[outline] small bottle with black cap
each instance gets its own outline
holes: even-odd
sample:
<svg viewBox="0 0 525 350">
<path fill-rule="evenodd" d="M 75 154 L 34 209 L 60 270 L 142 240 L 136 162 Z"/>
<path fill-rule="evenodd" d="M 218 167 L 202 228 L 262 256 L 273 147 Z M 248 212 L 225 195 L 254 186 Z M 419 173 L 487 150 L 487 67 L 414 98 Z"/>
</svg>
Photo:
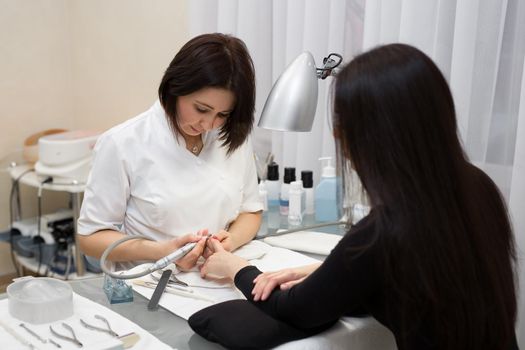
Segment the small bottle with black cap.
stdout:
<svg viewBox="0 0 525 350">
<path fill-rule="evenodd" d="M 270 210 L 279 206 L 280 183 L 279 180 L 279 172 L 278 163 L 273 162 L 268 164 L 267 171 L 266 188 L 267 192 L 268 206 Z"/>
<path fill-rule="evenodd" d="M 289 191 L 290 183 L 296 180 L 295 171 L 295 167 L 285 167 L 284 171 L 284 175 L 283 182 L 281 186 L 280 199 L 280 214 L 288 217 L 289 207 Z"/>
<path fill-rule="evenodd" d="M 309 170 L 305 170 L 301 172 L 301 178 L 303 185 L 304 192 L 305 198 L 305 215 L 313 215 L 315 212 L 315 208 L 314 201 L 315 197 L 313 185 L 313 172 Z"/>
</svg>

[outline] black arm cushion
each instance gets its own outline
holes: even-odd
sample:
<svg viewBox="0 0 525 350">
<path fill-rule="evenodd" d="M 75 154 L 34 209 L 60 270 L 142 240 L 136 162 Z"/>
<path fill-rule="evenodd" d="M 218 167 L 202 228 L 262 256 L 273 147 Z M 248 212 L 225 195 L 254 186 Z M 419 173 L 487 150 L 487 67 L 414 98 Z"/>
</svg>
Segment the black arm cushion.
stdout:
<svg viewBox="0 0 525 350">
<path fill-rule="evenodd" d="M 231 300 L 225 302 L 219 303 L 201 310 L 192 315 L 188 321 L 191 328 L 198 334 L 210 341 L 219 343 L 229 349 L 266 349 L 274 347 L 286 342 L 301 339 L 325 330 L 331 327 L 333 323 L 315 329 L 301 330 L 293 327 L 279 320 L 272 318 L 260 310 L 250 302 L 245 300 Z"/>
</svg>

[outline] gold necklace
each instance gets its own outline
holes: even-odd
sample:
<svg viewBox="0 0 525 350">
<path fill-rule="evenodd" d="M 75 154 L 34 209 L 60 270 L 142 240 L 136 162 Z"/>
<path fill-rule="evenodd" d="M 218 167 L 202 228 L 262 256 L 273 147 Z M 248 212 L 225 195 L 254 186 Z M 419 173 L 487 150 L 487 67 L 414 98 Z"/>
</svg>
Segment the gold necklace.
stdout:
<svg viewBox="0 0 525 350">
<path fill-rule="evenodd" d="M 197 154 L 198 154 L 200 147 L 197 145 L 193 145 L 195 146 L 191 147 L 191 152 L 196 155 Z"/>
<path fill-rule="evenodd" d="M 201 149 L 202 145 L 199 144 L 201 140 L 200 139 L 192 146 L 188 145 L 188 147 L 189 151 L 195 155 L 198 155 Z"/>
</svg>

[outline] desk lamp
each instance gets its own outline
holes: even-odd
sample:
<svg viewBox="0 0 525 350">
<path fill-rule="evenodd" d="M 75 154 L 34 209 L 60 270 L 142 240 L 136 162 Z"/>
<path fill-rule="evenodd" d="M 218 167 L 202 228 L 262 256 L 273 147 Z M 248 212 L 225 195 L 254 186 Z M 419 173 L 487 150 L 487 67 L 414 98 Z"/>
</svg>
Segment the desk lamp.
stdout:
<svg viewBox="0 0 525 350">
<path fill-rule="evenodd" d="M 299 55 L 286 69 L 280 76 L 274 85 L 265 103 L 258 126 L 267 129 L 279 131 L 289 131 L 304 132 L 311 131 L 316 110 L 318 97 L 318 79 L 325 79 L 329 76 L 335 76 L 337 72 L 336 68 L 342 63 L 342 55 L 331 53 L 323 59 L 323 68 L 317 68 L 312 54 L 306 51 Z M 268 234 L 264 237 L 273 236 L 322 227 L 340 225 L 345 222 L 342 220 L 295 228 Z"/>
<path fill-rule="evenodd" d="M 311 131 L 316 109 L 318 97 L 318 79 L 325 79 L 329 76 L 335 76 L 337 72 L 335 68 L 341 64 L 343 56 L 333 53 L 323 59 L 323 68 L 316 68 L 314 59 L 311 53 L 306 51 L 301 54 L 288 66 L 275 83 L 265 103 L 258 126 L 267 129 L 282 131 L 295 131 L 302 132 Z"/>
</svg>

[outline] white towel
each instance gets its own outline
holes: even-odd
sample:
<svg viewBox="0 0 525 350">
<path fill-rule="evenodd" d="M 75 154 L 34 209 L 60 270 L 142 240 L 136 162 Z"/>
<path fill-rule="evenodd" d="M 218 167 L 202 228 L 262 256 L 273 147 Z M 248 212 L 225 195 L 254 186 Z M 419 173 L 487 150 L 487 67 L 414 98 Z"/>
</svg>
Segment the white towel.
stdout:
<svg viewBox="0 0 525 350">
<path fill-rule="evenodd" d="M 264 242 L 273 246 L 320 255 L 329 255 L 332 249 L 335 247 L 342 237 L 341 235 L 309 231 L 301 231 L 277 236 L 264 238 Z"/>
<path fill-rule="evenodd" d="M 101 315 L 108 320 L 113 330 L 119 335 L 123 335 L 134 332 L 140 336 L 140 340 L 132 349 L 136 350 L 145 349 L 173 349 L 147 331 L 128 319 L 102 305 L 92 301 L 73 292 L 73 303 L 74 315 L 60 321 L 36 325 L 21 321 L 11 316 L 8 311 L 8 299 L 0 300 L 0 317 L 3 323 L 7 325 L 19 335 L 31 343 L 37 348 L 41 350 L 55 350 L 58 348 L 50 343 L 43 344 L 33 337 L 18 325 L 23 322 L 32 330 L 47 340 L 50 338 L 60 344 L 63 350 L 78 350 L 79 348 L 73 343 L 57 338 L 50 333 L 49 326 L 51 325 L 57 332 L 70 336 L 69 332 L 60 324 L 64 322 L 71 326 L 79 340 L 84 345 L 83 349 L 113 349 L 118 344 L 113 337 L 106 333 L 87 329 L 80 324 L 80 318 L 91 324 L 104 328 L 105 326 L 101 321 L 96 319 L 94 315 Z M 0 327 L 0 343 L 3 349 L 24 349 L 24 347 L 10 334 Z"/>
</svg>

